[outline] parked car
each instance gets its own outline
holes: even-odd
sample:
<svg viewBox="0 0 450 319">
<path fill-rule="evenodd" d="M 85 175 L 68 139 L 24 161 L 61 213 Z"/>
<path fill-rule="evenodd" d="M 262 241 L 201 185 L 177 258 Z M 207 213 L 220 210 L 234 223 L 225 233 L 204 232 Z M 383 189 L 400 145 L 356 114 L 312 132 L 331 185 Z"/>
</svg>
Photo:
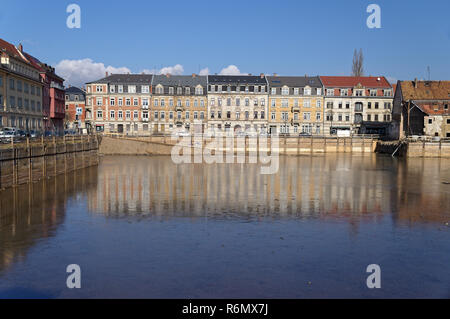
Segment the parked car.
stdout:
<svg viewBox="0 0 450 319">
<path fill-rule="evenodd" d="M 186 131 L 177 131 L 176 133 L 175 131 L 175 136 L 180 137 L 188 137 L 190 136 L 190 132 Z"/>
<path fill-rule="evenodd" d="M 3 143 L 7 143 L 11 142 L 12 139 L 18 139 L 20 136 L 18 131 L 16 128 L 12 128 L 6 127 L 1 132 L 1 136 L 0 134 Z"/>
<path fill-rule="evenodd" d="M 310 137 L 313 135 L 310 133 L 304 132 L 300 132 L 302 133 L 299 133 L 299 137 Z"/>
</svg>

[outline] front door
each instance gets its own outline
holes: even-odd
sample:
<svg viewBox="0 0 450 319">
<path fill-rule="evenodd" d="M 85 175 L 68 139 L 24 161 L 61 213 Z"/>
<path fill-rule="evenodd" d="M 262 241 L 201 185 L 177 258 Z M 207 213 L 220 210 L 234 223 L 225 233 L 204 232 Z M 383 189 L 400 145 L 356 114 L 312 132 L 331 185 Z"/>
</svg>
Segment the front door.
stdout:
<svg viewBox="0 0 450 319">
<path fill-rule="evenodd" d="M 123 133 L 124 132 L 124 128 L 123 124 L 118 124 L 118 133 Z"/>
</svg>

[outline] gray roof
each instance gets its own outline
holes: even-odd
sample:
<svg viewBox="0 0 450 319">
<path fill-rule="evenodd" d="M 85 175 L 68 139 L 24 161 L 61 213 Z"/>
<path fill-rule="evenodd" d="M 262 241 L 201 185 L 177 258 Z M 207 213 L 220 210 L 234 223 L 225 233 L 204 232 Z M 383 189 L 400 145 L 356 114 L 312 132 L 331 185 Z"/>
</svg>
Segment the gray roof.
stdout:
<svg viewBox="0 0 450 319">
<path fill-rule="evenodd" d="M 99 80 L 90 82 L 85 84 L 97 84 L 95 83 L 104 84 L 130 84 L 151 85 L 153 75 L 147 74 L 113 74 Z"/>
<path fill-rule="evenodd" d="M 70 87 L 65 90 L 65 95 L 68 96 L 68 100 L 71 101 L 81 101 L 79 102 L 85 101 L 85 92 L 79 88 L 75 87 Z M 75 99 L 75 96 L 78 96 L 78 100 Z"/>
<path fill-rule="evenodd" d="M 267 85 L 266 77 L 245 75 L 208 75 L 208 84 L 213 85 Z"/>
<path fill-rule="evenodd" d="M 291 88 L 299 88 L 307 86 L 315 88 L 322 88 L 323 86 L 319 76 L 310 77 L 306 76 L 268 76 L 267 79 L 270 87 L 280 87 L 287 86 Z"/>
<path fill-rule="evenodd" d="M 206 89 L 207 84 L 207 77 L 198 75 L 194 76 L 182 75 L 169 75 L 171 76 L 163 75 L 154 75 L 152 82 L 153 88 L 159 84 L 164 86 L 179 87 L 189 87 L 194 88 L 199 85 Z"/>
</svg>

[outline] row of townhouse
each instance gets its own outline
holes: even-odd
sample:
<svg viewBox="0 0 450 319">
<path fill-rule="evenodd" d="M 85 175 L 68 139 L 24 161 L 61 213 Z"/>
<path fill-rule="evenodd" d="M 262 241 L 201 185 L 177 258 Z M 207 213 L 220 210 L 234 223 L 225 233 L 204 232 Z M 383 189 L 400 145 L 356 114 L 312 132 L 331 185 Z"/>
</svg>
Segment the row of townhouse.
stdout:
<svg viewBox="0 0 450 319">
<path fill-rule="evenodd" d="M 342 133 L 355 134 L 385 134 L 391 121 L 393 94 L 393 88 L 384 77 L 275 76 L 258 75 L 217 75 L 201 76 L 194 74 L 190 76 L 131 74 L 107 74 L 105 78 L 88 83 L 86 89 L 86 125 L 97 132 L 123 133 L 132 135 L 169 134 L 177 127 L 192 132 L 204 132 L 208 129 L 215 131 L 235 131 L 253 129 L 260 133 L 285 134 L 330 135 Z"/>
<path fill-rule="evenodd" d="M 40 61 L 36 58 L 24 51 L 22 44 L 16 46 L 0 38 L 0 129 L 7 127 L 15 128 L 26 131 L 31 131 L 42 132 L 47 131 L 60 132 L 63 130 L 64 111 L 64 79 L 56 75 L 54 68 Z"/>
</svg>

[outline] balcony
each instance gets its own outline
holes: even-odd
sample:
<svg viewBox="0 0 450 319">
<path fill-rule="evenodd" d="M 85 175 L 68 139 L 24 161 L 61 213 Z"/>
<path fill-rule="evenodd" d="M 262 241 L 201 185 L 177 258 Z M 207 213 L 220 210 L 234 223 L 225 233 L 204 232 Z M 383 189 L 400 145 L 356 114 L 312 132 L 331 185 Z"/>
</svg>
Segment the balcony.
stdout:
<svg viewBox="0 0 450 319">
<path fill-rule="evenodd" d="M 181 106 L 176 106 L 175 111 L 179 112 L 183 112 L 184 110 L 185 109 Z"/>
<path fill-rule="evenodd" d="M 295 106 L 291 108 L 291 112 L 293 113 L 297 112 L 298 114 L 300 111 L 300 107 L 299 106 Z"/>
<path fill-rule="evenodd" d="M 149 122 L 149 119 L 147 118 L 142 118 L 142 122 Z"/>
</svg>

